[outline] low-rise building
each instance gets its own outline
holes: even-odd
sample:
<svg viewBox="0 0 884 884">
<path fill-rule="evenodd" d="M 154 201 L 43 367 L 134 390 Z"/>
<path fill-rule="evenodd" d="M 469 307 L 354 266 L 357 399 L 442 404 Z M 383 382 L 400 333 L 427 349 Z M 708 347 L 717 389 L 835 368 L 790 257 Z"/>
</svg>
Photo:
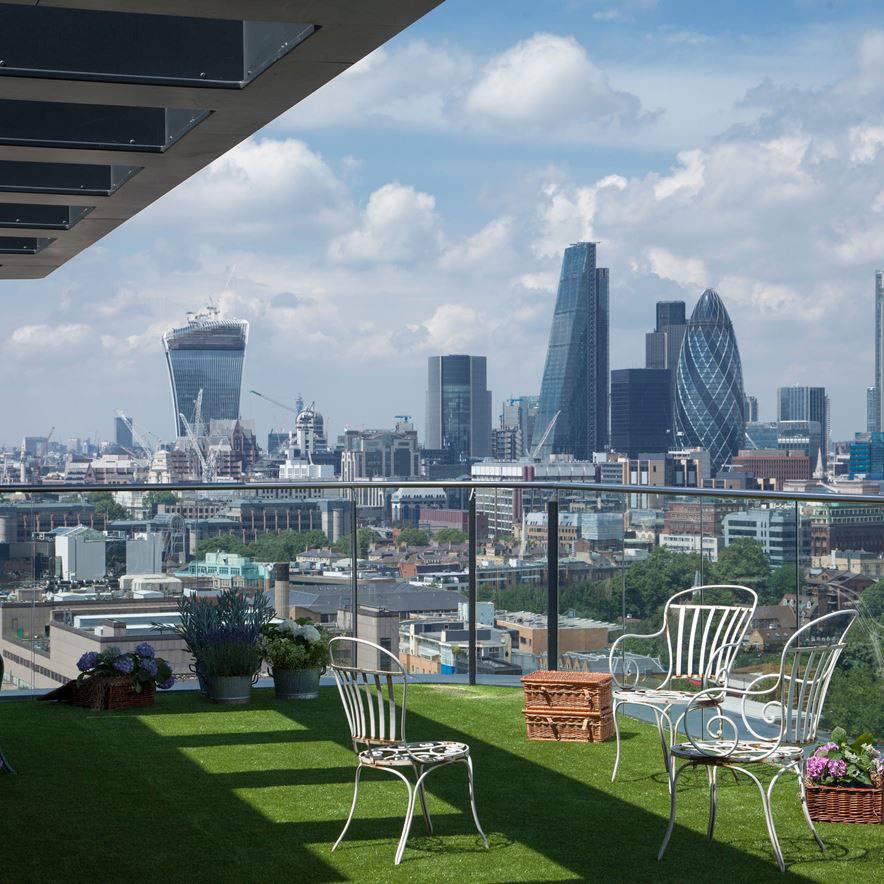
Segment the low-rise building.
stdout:
<svg viewBox="0 0 884 884">
<path fill-rule="evenodd" d="M 797 527 L 794 507 L 772 507 L 770 508 L 755 508 L 728 514 L 723 521 L 724 545 L 728 546 L 738 538 L 748 538 L 758 541 L 762 546 L 773 568 L 793 562 L 798 558 L 806 556 L 810 549 L 810 526 L 806 520 L 800 520 Z"/>
</svg>

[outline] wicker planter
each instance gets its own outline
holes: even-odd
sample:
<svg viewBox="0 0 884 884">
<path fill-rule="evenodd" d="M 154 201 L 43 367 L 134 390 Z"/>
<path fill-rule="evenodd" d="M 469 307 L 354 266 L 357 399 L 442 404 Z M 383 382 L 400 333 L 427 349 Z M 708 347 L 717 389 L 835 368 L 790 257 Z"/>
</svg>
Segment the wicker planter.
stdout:
<svg viewBox="0 0 884 884">
<path fill-rule="evenodd" d="M 815 821 L 872 824 L 881 824 L 884 820 L 884 787 L 843 787 L 813 784 L 806 781 L 806 802 L 811 819 Z"/>
<path fill-rule="evenodd" d="M 114 709 L 151 706 L 155 704 L 156 690 L 155 683 L 151 681 L 141 684 L 141 691 L 135 691 L 135 681 L 127 675 L 117 677 L 94 677 L 79 681 L 73 680 L 38 698 L 39 700 L 69 702 L 75 705 L 95 709 Z"/>
<path fill-rule="evenodd" d="M 613 734 L 613 720 L 609 714 L 604 716 L 576 709 L 547 712 L 541 709 L 533 709 L 525 708 L 523 712 L 526 722 L 527 739 L 533 740 L 567 742 L 601 742 L 610 738 Z"/>
<path fill-rule="evenodd" d="M 557 709 L 584 710 L 599 714 L 610 715 L 613 701 L 612 694 L 612 679 L 609 674 L 576 672 L 561 672 L 539 671 L 525 676 L 521 679 L 524 689 L 526 709 Z"/>
</svg>

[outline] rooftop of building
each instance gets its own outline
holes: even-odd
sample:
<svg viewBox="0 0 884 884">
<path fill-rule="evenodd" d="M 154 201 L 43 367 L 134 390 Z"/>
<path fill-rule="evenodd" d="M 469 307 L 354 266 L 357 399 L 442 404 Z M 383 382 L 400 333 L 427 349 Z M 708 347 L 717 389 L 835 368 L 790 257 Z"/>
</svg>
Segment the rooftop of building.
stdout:
<svg viewBox="0 0 884 884">
<path fill-rule="evenodd" d="M 545 614 L 523 611 L 511 612 L 507 611 L 495 611 L 495 618 L 497 622 L 539 629 L 546 629 L 548 621 Z M 566 616 L 560 614 L 558 620 L 559 629 L 605 629 L 609 631 L 623 629 L 622 625 L 588 618 Z"/>
</svg>

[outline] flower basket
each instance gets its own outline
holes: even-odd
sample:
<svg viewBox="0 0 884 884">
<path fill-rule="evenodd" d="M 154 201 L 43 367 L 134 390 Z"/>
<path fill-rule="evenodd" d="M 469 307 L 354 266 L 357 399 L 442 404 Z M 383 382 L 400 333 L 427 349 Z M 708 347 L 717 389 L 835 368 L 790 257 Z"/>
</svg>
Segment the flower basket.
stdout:
<svg viewBox="0 0 884 884">
<path fill-rule="evenodd" d="M 140 691 L 136 691 L 136 685 L 131 677 L 122 676 L 120 677 L 96 677 L 84 680 L 76 685 L 74 705 L 95 709 L 114 709 L 151 706 L 155 704 L 156 694 L 155 684 L 151 682 L 142 683 Z"/>
<path fill-rule="evenodd" d="M 806 799 L 808 811 L 813 821 L 870 824 L 881 824 L 884 820 L 884 790 L 881 786 L 872 788 L 819 785 L 806 780 Z"/>
<path fill-rule="evenodd" d="M 538 671 L 522 677 L 526 707 L 533 709 L 582 709 L 610 717 L 613 703 L 612 692 L 612 677 L 608 674 L 576 672 Z"/>
</svg>

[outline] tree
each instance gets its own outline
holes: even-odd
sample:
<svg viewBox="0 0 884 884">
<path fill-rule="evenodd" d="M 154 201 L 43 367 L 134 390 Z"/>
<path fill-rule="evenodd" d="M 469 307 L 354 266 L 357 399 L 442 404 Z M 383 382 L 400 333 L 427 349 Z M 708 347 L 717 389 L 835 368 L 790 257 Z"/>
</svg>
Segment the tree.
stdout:
<svg viewBox="0 0 884 884">
<path fill-rule="evenodd" d="M 717 583 L 745 585 L 757 592 L 760 598 L 767 598 L 770 575 L 770 563 L 761 543 L 751 538 L 736 538 L 719 555 L 718 562 L 711 567 L 713 581 Z"/>
<path fill-rule="evenodd" d="M 144 496 L 143 501 L 144 507 L 148 509 L 151 515 L 155 515 L 158 509 L 159 505 L 174 505 L 178 500 L 177 496 L 174 492 L 166 490 L 147 492 Z"/>
<path fill-rule="evenodd" d="M 398 538 L 398 545 L 425 546 L 429 545 L 429 537 L 425 532 L 416 528 L 406 528 L 401 531 Z"/>
<path fill-rule="evenodd" d="M 626 571 L 626 605 L 627 615 L 644 619 L 654 614 L 658 614 L 669 597 L 679 591 L 690 588 L 694 584 L 695 576 L 700 567 L 700 559 L 697 555 L 674 552 L 661 547 L 654 547 L 646 559 L 630 565 Z"/>
<path fill-rule="evenodd" d="M 438 543 L 462 544 L 466 542 L 467 538 L 463 532 L 454 528 L 444 528 L 436 532 L 433 539 Z"/>
<path fill-rule="evenodd" d="M 768 584 L 768 588 L 764 596 L 760 595 L 759 600 L 761 604 L 778 605 L 785 594 L 795 593 L 797 568 L 795 564 L 783 564 L 771 574 Z"/>
<path fill-rule="evenodd" d="M 884 612 L 884 579 L 867 587 L 862 593 L 857 607 L 862 611 L 876 618 L 880 618 Z"/>
<path fill-rule="evenodd" d="M 232 553 L 242 555 L 251 555 L 250 547 L 243 542 L 240 538 L 233 534 L 223 534 L 214 537 L 201 539 L 197 544 L 196 549 L 196 554 L 199 558 L 209 552 L 221 552 Z"/>
<path fill-rule="evenodd" d="M 127 509 L 115 501 L 110 492 L 91 492 L 88 496 L 89 503 L 93 505 L 96 513 L 104 514 L 108 521 L 115 520 L 125 519 L 129 518 L 129 513 Z"/>
<path fill-rule="evenodd" d="M 369 548 L 374 539 L 374 532 L 369 528 L 360 528 L 357 532 L 357 544 L 358 550 L 357 555 L 363 558 L 368 555 Z M 330 547 L 338 552 L 349 555 L 351 551 L 351 535 L 344 535 Z"/>
</svg>

